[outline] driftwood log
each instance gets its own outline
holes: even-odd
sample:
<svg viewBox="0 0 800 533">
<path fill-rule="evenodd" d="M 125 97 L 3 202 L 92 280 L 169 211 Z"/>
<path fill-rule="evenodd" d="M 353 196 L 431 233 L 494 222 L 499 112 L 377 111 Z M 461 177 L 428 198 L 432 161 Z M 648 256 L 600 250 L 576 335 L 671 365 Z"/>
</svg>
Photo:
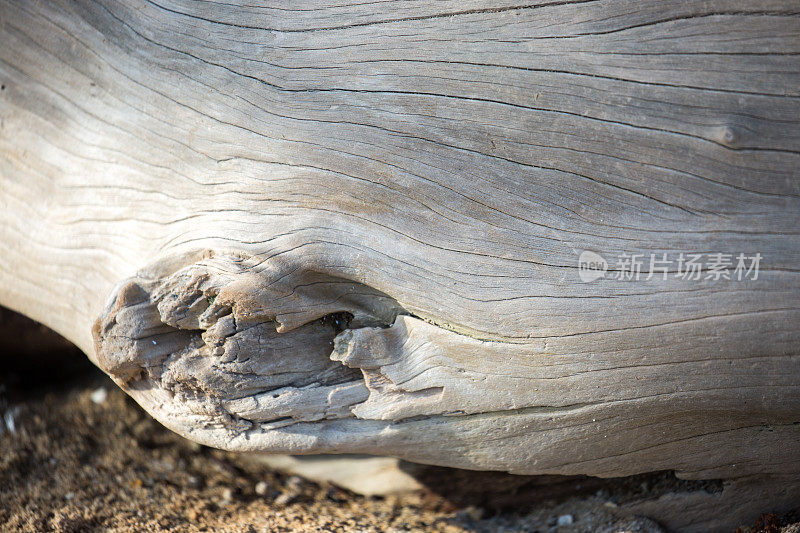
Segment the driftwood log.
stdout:
<svg viewBox="0 0 800 533">
<path fill-rule="evenodd" d="M 159 421 L 195 441 L 233 450 L 376 453 L 442 465 L 530 474 L 627 475 L 664 469 L 690 479 L 726 479 L 732 487 L 768 483 L 779 490 L 761 499 L 784 509 L 800 500 L 800 3 L 782 0 L 489 2 L 484 0 L 367 2 L 249 2 L 67 0 L 50 2 L 3 1 L 0 13 L 0 303 L 34 318 L 68 337 Z M 730 512 L 753 513 L 745 504 Z"/>
</svg>

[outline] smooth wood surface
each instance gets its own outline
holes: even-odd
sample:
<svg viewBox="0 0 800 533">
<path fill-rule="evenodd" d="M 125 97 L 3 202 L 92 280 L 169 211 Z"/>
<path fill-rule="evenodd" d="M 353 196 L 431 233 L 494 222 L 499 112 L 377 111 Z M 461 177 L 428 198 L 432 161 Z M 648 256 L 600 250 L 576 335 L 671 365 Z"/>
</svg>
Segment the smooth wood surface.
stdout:
<svg viewBox="0 0 800 533">
<path fill-rule="evenodd" d="M 666 469 L 697 479 L 800 472 L 800 4 L 793 1 L 565 1 L 525 4 L 473 1 L 247 3 L 106 1 L 2 2 L 0 17 L 0 303 L 40 320 L 75 342 L 157 418 L 184 435 L 212 445 L 241 450 L 378 453 L 445 465 L 516 472 L 614 476 Z M 757 280 L 661 279 L 580 281 L 577 256 L 588 249 L 611 261 L 623 254 L 762 254 Z"/>
</svg>

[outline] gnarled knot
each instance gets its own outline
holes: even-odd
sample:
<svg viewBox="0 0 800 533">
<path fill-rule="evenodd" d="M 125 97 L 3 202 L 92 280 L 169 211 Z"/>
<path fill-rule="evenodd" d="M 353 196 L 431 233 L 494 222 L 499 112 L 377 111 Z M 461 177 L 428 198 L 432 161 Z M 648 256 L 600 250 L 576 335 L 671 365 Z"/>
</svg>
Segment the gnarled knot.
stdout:
<svg viewBox="0 0 800 533">
<path fill-rule="evenodd" d="M 322 419 L 352 417 L 350 407 L 365 400 L 369 394 L 360 371 L 330 358 L 336 335 L 350 328 L 382 328 L 392 324 L 401 307 L 390 297 L 362 284 L 324 274 L 262 262 L 254 258 L 208 253 L 173 270 L 174 259 L 155 265 L 122 284 L 93 329 L 99 365 L 125 390 L 157 389 L 213 425 L 238 426 L 256 423 L 267 426 Z"/>
</svg>

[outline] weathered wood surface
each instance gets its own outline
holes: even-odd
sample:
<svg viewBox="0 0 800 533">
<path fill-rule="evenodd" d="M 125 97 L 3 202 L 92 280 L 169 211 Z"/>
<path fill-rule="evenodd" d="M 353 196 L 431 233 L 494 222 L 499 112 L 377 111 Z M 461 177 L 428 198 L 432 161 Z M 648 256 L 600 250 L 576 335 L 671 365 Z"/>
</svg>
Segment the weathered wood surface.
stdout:
<svg viewBox="0 0 800 533">
<path fill-rule="evenodd" d="M 689 478 L 797 475 L 800 457 L 800 3 L 781 1 L 567 1 L 514 4 L 509 2 L 265 3 L 261 7 L 197 1 L 105 2 L 3 2 L 0 14 L 0 303 L 42 321 L 72 340 L 161 422 L 198 441 L 238 450 L 379 453 L 464 468 L 610 476 L 669 468 Z M 757 280 L 609 279 L 581 283 L 576 260 L 584 249 L 611 259 L 623 254 L 760 253 L 763 258 Z"/>
</svg>

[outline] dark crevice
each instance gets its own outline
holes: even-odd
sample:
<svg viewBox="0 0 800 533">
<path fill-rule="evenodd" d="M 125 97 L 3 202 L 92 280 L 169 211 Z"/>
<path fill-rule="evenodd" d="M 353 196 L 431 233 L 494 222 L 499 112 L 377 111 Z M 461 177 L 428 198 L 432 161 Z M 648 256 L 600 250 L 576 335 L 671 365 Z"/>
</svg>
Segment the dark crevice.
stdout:
<svg viewBox="0 0 800 533">
<path fill-rule="evenodd" d="M 323 316 L 320 320 L 323 325 L 327 325 L 332 327 L 334 331 L 334 335 L 337 335 L 349 327 L 350 324 L 354 317 L 352 313 L 346 312 L 340 312 Z"/>
</svg>

